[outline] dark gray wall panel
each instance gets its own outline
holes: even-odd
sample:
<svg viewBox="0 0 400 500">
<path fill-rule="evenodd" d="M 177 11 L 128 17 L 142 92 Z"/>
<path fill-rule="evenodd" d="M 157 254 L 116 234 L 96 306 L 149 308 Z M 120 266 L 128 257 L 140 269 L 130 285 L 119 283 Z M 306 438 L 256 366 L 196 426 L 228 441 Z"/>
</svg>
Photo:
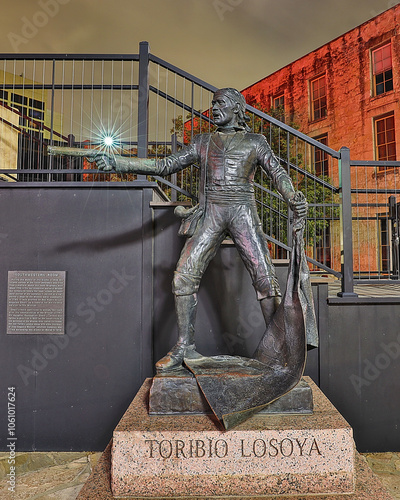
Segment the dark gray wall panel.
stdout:
<svg viewBox="0 0 400 500">
<path fill-rule="evenodd" d="M 400 372 L 399 368 L 400 354 L 400 307 L 395 304 L 350 304 L 348 305 L 330 305 L 327 328 L 328 336 L 323 340 L 326 344 L 321 350 L 321 388 L 352 426 L 354 430 L 355 440 L 360 451 L 398 451 L 400 447 Z"/>
</svg>

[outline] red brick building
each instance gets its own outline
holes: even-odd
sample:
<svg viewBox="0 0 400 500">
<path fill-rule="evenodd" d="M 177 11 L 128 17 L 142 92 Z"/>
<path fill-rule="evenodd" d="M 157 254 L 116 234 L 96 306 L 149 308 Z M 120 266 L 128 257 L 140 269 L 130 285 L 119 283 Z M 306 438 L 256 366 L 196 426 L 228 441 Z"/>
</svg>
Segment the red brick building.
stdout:
<svg viewBox="0 0 400 500">
<path fill-rule="evenodd" d="M 299 59 L 243 90 L 244 95 L 249 104 L 260 103 L 268 107 L 276 107 L 283 103 L 285 112 L 299 127 L 301 131 L 315 138 L 323 136 L 330 147 L 337 150 L 344 145 L 350 148 L 352 158 L 362 160 L 396 159 L 396 150 L 395 131 L 397 130 L 397 149 L 400 153 L 400 111 L 399 107 L 400 85 L 400 4 L 399 4 Z M 381 135 L 382 129 L 386 130 L 386 136 Z"/>
<path fill-rule="evenodd" d="M 283 106 L 286 121 L 294 122 L 300 131 L 337 150 L 344 146 L 350 147 L 351 160 L 400 160 L 400 110 L 399 106 L 400 88 L 400 8 L 399 4 L 275 72 L 242 91 L 250 105 L 260 104 L 265 109 Z M 382 248 L 385 243 L 385 223 L 381 223 L 379 230 L 368 221 L 360 232 L 360 225 L 354 235 L 359 252 L 355 256 L 355 268 L 364 268 L 366 259 L 373 260 L 375 269 L 381 268 L 389 257 Z M 394 186 L 400 182 L 396 169 L 377 167 L 362 176 L 354 169 L 352 173 L 352 187 L 369 187 L 372 181 L 378 190 L 384 186 Z M 323 153 L 316 151 L 314 161 L 316 174 L 328 174 L 333 184 L 338 185 L 338 170 L 332 168 Z M 378 250 L 371 255 L 371 234 L 376 234 Z M 387 203 L 387 196 L 383 195 L 378 202 Z"/>
</svg>

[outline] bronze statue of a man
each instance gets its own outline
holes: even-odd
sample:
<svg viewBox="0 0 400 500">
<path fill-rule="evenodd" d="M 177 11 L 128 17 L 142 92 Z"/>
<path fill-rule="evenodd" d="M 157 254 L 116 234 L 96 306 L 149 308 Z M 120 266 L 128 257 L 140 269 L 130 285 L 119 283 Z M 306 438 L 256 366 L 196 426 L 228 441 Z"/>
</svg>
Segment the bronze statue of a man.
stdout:
<svg viewBox="0 0 400 500">
<path fill-rule="evenodd" d="M 304 217 L 307 212 L 307 204 L 304 198 L 297 196 L 289 176 L 274 155 L 264 136 L 250 132 L 246 122 L 250 119 L 245 115 L 246 103 L 244 97 L 235 89 L 226 88 L 215 91 L 212 103 L 212 113 L 216 131 L 195 136 L 192 143 L 183 147 L 180 151 L 160 160 L 119 157 L 97 159 L 98 168 L 105 171 L 114 169 L 118 172 L 131 172 L 141 174 L 166 176 L 196 163 L 200 165 L 203 186 L 200 194 L 201 216 L 193 233 L 186 241 L 176 268 L 173 281 L 178 328 L 178 341 L 168 354 L 156 363 L 157 373 L 170 371 L 181 367 L 184 358 L 191 359 L 200 357 L 195 348 L 195 320 L 197 304 L 197 294 L 202 276 L 227 234 L 231 236 L 251 277 L 267 327 L 280 301 L 281 293 L 266 241 L 257 212 L 253 184 L 256 169 L 259 165 L 272 180 L 274 185 L 298 217 Z"/>
</svg>

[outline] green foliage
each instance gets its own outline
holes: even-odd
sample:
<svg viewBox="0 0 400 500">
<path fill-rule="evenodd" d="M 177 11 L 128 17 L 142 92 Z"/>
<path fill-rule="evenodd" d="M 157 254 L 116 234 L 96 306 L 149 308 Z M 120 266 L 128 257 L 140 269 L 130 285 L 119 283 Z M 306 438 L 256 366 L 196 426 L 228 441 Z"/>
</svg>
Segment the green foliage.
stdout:
<svg viewBox="0 0 400 500">
<path fill-rule="evenodd" d="M 309 204 L 306 232 L 308 247 L 322 243 L 323 236 L 333 219 L 339 218 L 339 208 L 333 205 L 338 203 L 338 196 L 328 187 L 317 180 L 325 181 L 328 185 L 331 181 L 328 176 L 316 176 L 314 163 L 315 149 L 293 135 L 285 131 L 278 126 L 256 116 L 253 121 L 254 132 L 264 134 L 274 153 L 284 168 L 288 170 L 295 188 L 303 192 Z M 275 233 L 280 235 L 279 241 L 287 243 L 287 206 L 281 202 L 278 198 L 271 196 L 269 211 L 265 206 L 261 208 L 262 219 L 270 219 L 269 226 L 273 228 Z M 279 120 L 287 122 L 291 128 L 298 129 L 297 124 L 284 115 L 284 108 L 280 106 L 276 108 L 264 109 L 258 103 L 253 106 L 267 114 Z M 259 169 L 255 179 L 260 185 L 276 193 L 276 191 Z M 307 175 L 307 171 L 311 176 Z"/>
<path fill-rule="evenodd" d="M 173 127 L 169 130 L 171 134 L 175 134 L 178 142 L 182 144 L 189 144 L 195 134 L 212 132 L 215 127 L 211 124 L 207 118 L 207 113 L 205 113 L 205 118 L 194 116 L 190 113 L 186 115 L 184 120 L 182 114 L 172 120 Z M 192 166 L 182 171 L 177 173 L 177 182 L 179 186 L 195 196 L 198 197 L 199 182 L 199 166 Z M 188 201 L 188 198 L 181 194 L 178 194 L 178 201 Z"/>
<path fill-rule="evenodd" d="M 170 134 L 176 134 L 178 141 L 184 144 L 189 144 L 195 134 L 212 132 L 215 128 L 209 121 L 207 118 L 209 112 L 205 113 L 205 118 L 194 116 L 190 113 L 187 114 L 184 122 L 182 114 L 176 118 L 172 119 L 173 126 L 170 130 Z"/>
</svg>

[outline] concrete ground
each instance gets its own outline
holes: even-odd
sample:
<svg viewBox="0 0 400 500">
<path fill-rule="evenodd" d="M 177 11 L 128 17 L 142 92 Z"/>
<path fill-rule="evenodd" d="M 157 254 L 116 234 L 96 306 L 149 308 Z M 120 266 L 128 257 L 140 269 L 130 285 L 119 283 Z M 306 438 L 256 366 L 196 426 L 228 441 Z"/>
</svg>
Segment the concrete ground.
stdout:
<svg viewBox="0 0 400 500">
<path fill-rule="evenodd" d="M 7 475 L 10 471 L 8 461 L 9 453 L 0 453 L 0 499 L 7 500 L 75 500 L 80 490 L 87 479 L 91 471 L 96 465 L 101 453 L 36 452 L 26 453 L 16 453 L 16 463 L 15 492 L 9 490 L 10 484 Z M 398 453 L 385 453 L 363 454 L 373 471 L 382 481 L 384 485 L 396 500 L 400 500 L 400 452 Z"/>
</svg>

